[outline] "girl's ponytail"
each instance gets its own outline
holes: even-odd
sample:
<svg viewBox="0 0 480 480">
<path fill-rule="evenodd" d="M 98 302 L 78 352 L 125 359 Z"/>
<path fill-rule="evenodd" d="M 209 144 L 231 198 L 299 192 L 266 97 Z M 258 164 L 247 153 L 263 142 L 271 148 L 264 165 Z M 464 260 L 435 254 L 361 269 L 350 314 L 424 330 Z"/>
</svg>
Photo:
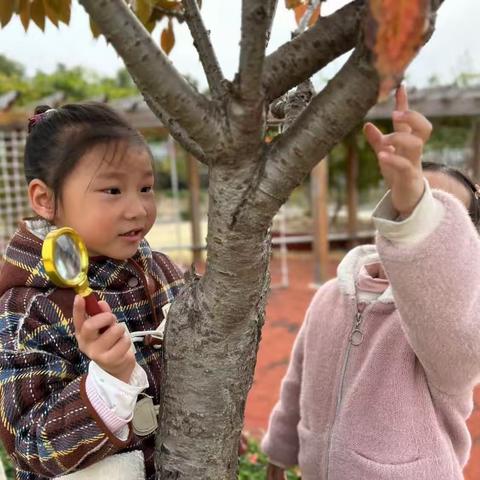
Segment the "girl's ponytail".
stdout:
<svg viewBox="0 0 480 480">
<path fill-rule="evenodd" d="M 480 230 L 480 189 L 478 185 L 464 173 L 457 169 L 441 163 L 431 162 L 422 162 L 422 167 L 424 171 L 439 172 L 444 174 L 454 179 L 466 187 L 470 195 L 470 204 L 468 208 L 468 212 L 471 219 L 477 230 Z"/>
</svg>

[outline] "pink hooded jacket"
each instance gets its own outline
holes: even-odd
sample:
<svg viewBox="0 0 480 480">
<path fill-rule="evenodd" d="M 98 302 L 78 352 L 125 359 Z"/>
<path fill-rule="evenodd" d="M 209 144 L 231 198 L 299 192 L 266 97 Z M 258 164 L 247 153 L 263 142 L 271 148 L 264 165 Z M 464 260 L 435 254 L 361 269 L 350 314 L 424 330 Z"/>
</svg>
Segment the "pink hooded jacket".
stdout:
<svg viewBox="0 0 480 480">
<path fill-rule="evenodd" d="M 326 284 L 315 294 L 295 343 L 289 367 L 281 387 L 280 399 L 271 415 L 269 429 L 261 445 L 273 463 L 286 466 L 299 464 L 304 480 L 463 480 L 462 470 L 468 459 L 471 440 L 465 423 L 473 408 L 473 389 L 480 373 L 480 239 L 462 204 L 451 195 L 436 191 L 433 196 L 443 205 L 444 213 L 439 225 L 426 238 L 412 246 L 398 246 L 379 235 L 375 246 L 362 246 L 351 251 L 339 265 L 338 278 Z M 377 249 L 391 286 L 360 315 L 357 310 L 355 281 L 362 265 L 375 256 Z"/>
</svg>

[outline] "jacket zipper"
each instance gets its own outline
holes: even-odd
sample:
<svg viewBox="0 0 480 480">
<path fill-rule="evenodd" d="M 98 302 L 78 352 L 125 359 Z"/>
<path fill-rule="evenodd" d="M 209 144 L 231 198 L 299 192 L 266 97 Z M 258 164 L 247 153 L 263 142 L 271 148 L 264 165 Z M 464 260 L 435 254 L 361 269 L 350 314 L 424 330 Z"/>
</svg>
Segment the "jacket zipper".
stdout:
<svg viewBox="0 0 480 480">
<path fill-rule="evenodd" d="M 364 334 L 361 329 L 363 319 L 365 311 L 361 312 L 357 310 L 354 319 L 352 327 L 350 332 L 348 344 L 342 368 L 340 380 L 340 386 L 338 391 L 334 417 L 330 431 L 327 450 L 326 473 L 325 480 L 328 480 L 329 476 L 329 463 L 333 429 L 337 419 L 343 395 L 344 382 L 350 354 L 352 346 L 358 346 L 363 342 Z"/>
</svg>

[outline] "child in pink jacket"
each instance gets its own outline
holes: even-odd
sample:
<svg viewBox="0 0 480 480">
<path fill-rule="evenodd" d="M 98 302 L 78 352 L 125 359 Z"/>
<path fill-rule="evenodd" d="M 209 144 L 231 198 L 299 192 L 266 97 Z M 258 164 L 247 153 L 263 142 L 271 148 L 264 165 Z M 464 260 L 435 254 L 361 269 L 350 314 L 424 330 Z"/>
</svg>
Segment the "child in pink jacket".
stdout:
<svg viewBox="0 0 480 480">
<path fill-rule="evenodd" d="M 432 126 L 421 114 L 409 110 L 405 89 L 401 87 L 397 93 L 397 110 L 393 112 L 394 132 L 385 136 L 371 123 L 363 131 L 377 155 L 381 171 L 390 189 L 373 214 L 378 233 L 375 246 L 361 246 L 350 251 L 338 267 L 338 277 L 324 285 L 313 298 L 295 343 L 289 367 L 281 387 L 280 399 L 272 412 L 267 433 L 262 445 L 270 460 L 267 476 L 269 480 L 283 480 L 285 468 L 299 464 L 303 480 L 461 480 L 472 442 L 465 423 L 473 408 L 473 389 L 480 376 L 480 249 L 480 240 L 474 224 L 480 220 L 477 187 L 463 176 L 450 170 L 434 169 L 422 170 L 421 155 Z"/>
</svg>

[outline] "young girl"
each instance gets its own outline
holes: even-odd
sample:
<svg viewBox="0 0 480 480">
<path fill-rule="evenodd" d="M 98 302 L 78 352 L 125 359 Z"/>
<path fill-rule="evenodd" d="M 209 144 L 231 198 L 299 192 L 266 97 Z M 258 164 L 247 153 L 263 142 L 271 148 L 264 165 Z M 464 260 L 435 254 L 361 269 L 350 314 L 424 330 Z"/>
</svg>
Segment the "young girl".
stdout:
<svg viewBox="0 0 480 480">
<path fill-rule="evenodd" d="M 284 468 L 298 464 L 305 480 L 460 480 L 469 455 L 470 436 L 465 423 L 473 408 L 473 389 L 480 375 L 480 290 L 476 289 L 480 276 L 480 240 L 472 220 L 478 224 L 478 189 L 462 175 L 441 169 L 422 171 L 421 154 L 431 132 L 431 125 L 421 114 L 409 110 L 405 90 L 401 87 L 397 93 L 397 107 L 393 113 L 394 133 L 384 136 L 373 124 L 366 124 L 364 131 L 378 158 L 380 168 L 390 190 L 377 207 L 373 216 L 378 232 L 375 246 L 360 246 L 349 252 L 338 268 L 338 278 L 325 284 L 314 297 L 295 343 L 290 364 L 281 388 L 280 400 L 273 410 L 263 447 L 270 460 L 267 476 L 269 480 L 284 479 Z"/>
<path fill-rule="evenodd" d="M 25 154 L 25 170 L 31 207 L 38 217 L 21 223 L 6 251 L 4 265 L 0 273 L 0 436 L 15 466 L 17 480 L 33 480 L 67 476 L 71 478 L 155 478 L 154 457 L 157 406 L 160 396 L 161 352 L 151 340 L 133 346 L 129 332 L 157 330 L 164 317 L 163 313 L 182 286 L 181 274 L 166 256 L 152 251 L 144 238 L 154 223 L 156 214 L 151 153 L 143 137 L 107 106 L 93 104 L 66 105 L 58 109 L 38 108 L 30 122 Z M 58 288 L 46 276 L 41 257 L 42 242 L 47 232 L 61 226 L 72 226 L 85 241 L 90 257 L 88 276 L 91 288 L 99 295 L 102 313 L 89 317 L 85 314 L 85 301 L 71 290 Z"/>
</svg>

